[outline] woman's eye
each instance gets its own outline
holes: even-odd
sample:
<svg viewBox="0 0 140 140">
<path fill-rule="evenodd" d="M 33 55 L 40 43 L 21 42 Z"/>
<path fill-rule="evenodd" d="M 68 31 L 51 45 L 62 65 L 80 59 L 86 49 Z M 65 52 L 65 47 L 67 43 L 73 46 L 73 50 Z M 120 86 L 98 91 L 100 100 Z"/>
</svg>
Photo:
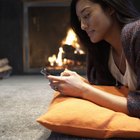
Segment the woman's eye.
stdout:
<svg viewBox="0 0 140 140">
<path fill-rule="evenodd" d="M 86 19 L 91 15 L 89 13 L 85 15 L 84 14 L 83 18 Z"/>
</svg>

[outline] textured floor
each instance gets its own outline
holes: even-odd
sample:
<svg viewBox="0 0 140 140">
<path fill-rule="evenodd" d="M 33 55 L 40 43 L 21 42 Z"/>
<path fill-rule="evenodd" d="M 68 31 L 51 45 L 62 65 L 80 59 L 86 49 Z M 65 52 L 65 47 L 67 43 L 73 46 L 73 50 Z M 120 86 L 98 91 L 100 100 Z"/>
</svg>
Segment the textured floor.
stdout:
<svg viewBox="0 0 140 140">
<path fill-rule="evenodd" d="M 47 110 L 48 105 L 50 102 L 53 96 L 53 92 L 50 88 L 48 84 L 48 80 L 46 79 L 42 76 L 12 76 L 6 79 L 0 80 L 0 140 L 47 140 L 50 134 L 50 131 L 46 129 L 36 122 L 36 119 Z"/>
</svg>

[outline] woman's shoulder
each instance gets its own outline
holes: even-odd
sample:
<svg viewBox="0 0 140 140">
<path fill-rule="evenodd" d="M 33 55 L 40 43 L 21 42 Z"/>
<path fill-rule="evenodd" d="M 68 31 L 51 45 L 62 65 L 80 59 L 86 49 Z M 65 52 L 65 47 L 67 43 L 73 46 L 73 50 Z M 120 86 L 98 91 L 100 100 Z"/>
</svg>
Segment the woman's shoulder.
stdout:
<svg viewBox="0 0 140 140">
<path fill-rule="evenodd" d="M 122 42 L 124 47 L 127 47 L 131 42 L 132 44 L 132 42 L 136 37 L 140 35 L 140 19 L 137 20 L 132 22 L 125 25 L 122 30 L 121 37 Z"/>
<path fill-rule="evenodd" d="M 135 33 L 140 31 L 140 19 L 137 20 L 132 22 L 125 25 L 122 30 L 122 35 L 127 36 L 131 36 L 135 34 Z"/>
</svg>

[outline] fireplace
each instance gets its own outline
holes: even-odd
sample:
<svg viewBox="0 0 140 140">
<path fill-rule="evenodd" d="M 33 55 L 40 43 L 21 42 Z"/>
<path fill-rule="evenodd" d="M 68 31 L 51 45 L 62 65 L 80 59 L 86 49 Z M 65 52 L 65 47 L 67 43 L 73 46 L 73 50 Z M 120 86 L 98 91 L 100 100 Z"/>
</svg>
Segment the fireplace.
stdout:
<svg viewBox="0 0 140 140">
<path fill-rule="evenodd" d="M 86 54 L 83 49 L 82 45 L 79 41 L 77 37 L 76 37 L 78 45 L 73 43 L 76 41 L 74 40 L 70 43 L 66 41 L 66 40 L 68 36 L 69 32 L 71 32 L 70 25 L 70 9 L 69 4 L 70 6 L 70 1 L 53 1 L 49 0 L 51 1 L 36 2 L 24 2 L 24 12 L 23 41 L 23 56 L 24 72 L 27 73 L 39 73 L 42 68 L 45 67 L 53 74 L 58 74 L 64 70 L 66 68 L 73 70 L 81 74 L 85 74 L 85 60 Z M 73 38 L 75 36 L 73 33 L 73 35 L 69 37 L 69 39 Z"/>
</svg>

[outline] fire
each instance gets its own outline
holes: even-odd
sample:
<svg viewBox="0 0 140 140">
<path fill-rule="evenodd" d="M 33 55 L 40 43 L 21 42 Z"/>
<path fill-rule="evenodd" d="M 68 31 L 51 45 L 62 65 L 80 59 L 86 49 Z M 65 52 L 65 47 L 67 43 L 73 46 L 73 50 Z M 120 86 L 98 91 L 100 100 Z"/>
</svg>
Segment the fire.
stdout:
<svg viewBox="0 0 140 140">
<path fill-rule="evenodd" d="M 61 45 L 59 48 L 59 51 L 56 58 L 56 55 L 54 55 L 48 58 L 48 60 L 50 64 L 50 66 L 56 66 L 54 65 L 58 66 L 62 66 L 65 65 L 71 61 L 69 60 L 68 60 L 65 58 L 63 58 L 63 54 L 65 53 L 63 47 L 66 45 L 70 46 L 75 48 L 74 54 L 84 54 L 84 51 L 80 49 L 80 45 L 79 45 L 77 36 L 76 35 L 72 29 L 70 28 L 67 33 L 67 34 L 66 38 L 62 40 Z"/>
<path fill-rule="evenodd" d="M 65 44 L 75 46 L 75 42 L 76 43 L 78 39 L 77 39 L 76 35 L 72 29 L 69 29 L 67 33 L 66 40 L 65 38 L 62 42 L 62 44 Z"/>
<path fill-rule="evenodd" d="M 58 65 L 58 66 L 62 66 L 63 64 L 63 60 L 62 56 L 64 52 L 62 47 L 60 47 L 59 50 L 57 57 L 56 62 Z"/>
<path fill-rule="evenodd" d="M 63 45 L 65 44 L 70 45 L 76 49 L 74 53 L 77 54 L 77 53 L 82 54 L 84 54 L 84 51 L 80 49 L 80 45 L 79 45 L 77 36 L 76 35 L 72 29 L 70 28 L 67 33 L 66 40 L 65 38 L 62 42 L 62 46 Z"/>
<path fill-rule="evenodd" d="M 53 55 L 48 58 L 48 60 L 50 64 L 50 66 L 54 66 L 54 65 L 56 61 L 56 55 L 55 54 Z"/>
</svg>

